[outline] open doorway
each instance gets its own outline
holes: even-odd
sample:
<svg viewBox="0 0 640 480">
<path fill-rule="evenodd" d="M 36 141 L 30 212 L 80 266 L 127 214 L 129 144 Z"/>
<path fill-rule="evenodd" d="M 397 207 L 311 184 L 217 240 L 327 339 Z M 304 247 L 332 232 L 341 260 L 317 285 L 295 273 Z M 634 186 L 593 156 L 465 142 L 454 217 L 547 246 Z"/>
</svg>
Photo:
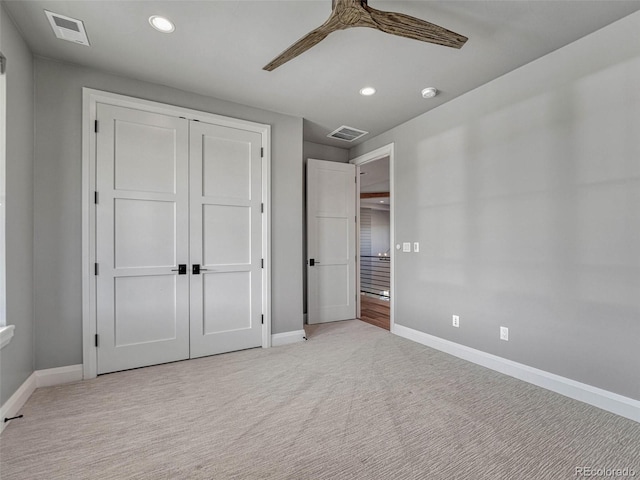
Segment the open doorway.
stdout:
<svg viewBox="0 0 640 480">
<path fill-rule="evenodd" d="M 392 251 L 391 203 L 392 199 L 391 188 L 391 155 L 385 154 L 376 158 L 355 159 L 359 168 L 358 209 L 358 240 L 359 244 L 358 281 L 358 319 L 387 330 L 391 330 L 391 277 Z"/>
<path fill-rule="evenodd" d="M 308 159 L 306 178 L 306 202 L 307 246 L 305 271 L 307 280 L 307 304 L 306 325 L 358 318 L 362 317 L 362 297 L 366 295 L 364 312 L 367 319 L 371 303 L 378 303 L 378 318 L 382 313 L 384 324 L 377 325 L 394 332 L 394 250 L 389 247 L 394 244 L 394 214 L 393 209 L 394 189 L 393 185 L 394 145 L 390 144 L 350 160 L 349 165 L 338 162 Z M 364 249 L 365 256 L 380 258 L 379 265 L 386 268 L 382 282 L 361 282 L 360 226 L 361 178 L 367 178 L 364 187 L 365 204 L 378 206 L 370 216 L 375 219 L 373 225 L 383 226 L 385 238 L 371 242 L 368 250 Z M 369 170 L 382 160 L 377 166 L 381 173 L 375 174 Z M 388 220 L 384 221 L 378 211 L 386 211 Z M 361 283 L 365 283 L 369 291 L 361 291 Z M 366 169 L 364 175 L 359 174 L 362 166 Z"/>
<path fill-rule="evenodd" d="M 359 261 L 360 271 L 360 319 L 366 322 L 390 331 L 390 263 L 391 255 L 390 232 L 390 207 L 389 156 L 360 166 L 360 209 L 359 213 L 360 223 L 359 233 L 360 251 Z"/>
</svg>

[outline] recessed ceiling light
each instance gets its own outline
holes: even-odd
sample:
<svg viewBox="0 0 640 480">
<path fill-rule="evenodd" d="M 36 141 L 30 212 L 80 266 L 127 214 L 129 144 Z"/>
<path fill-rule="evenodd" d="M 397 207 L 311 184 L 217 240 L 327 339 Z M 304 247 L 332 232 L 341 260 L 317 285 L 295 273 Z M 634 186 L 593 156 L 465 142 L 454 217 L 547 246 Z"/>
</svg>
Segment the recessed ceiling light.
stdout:
<svg viewBox="0 0 640 480">
<path fill-rule="evenodd" d="M 376 92 L 375 88 L 371 87 L 365 87 L 360 90 L 360 94 L 364 96 L 370 96 L 376 93 Z"/>
<path fill-rule="evenodd" d="M 167 18 L 162 16 L 154 15 L 149 18 L 149 22 L 153 28 L 163 33 L 170 33 L 174 31 L 175 27 L 173 23 Z"/>
<path fill-rule="evenodd" d="M 437 89 L 433 87 L 427 87 L 422 90 L 422 97 L 426 99 L 435 97 L 438 93 Z"/>
</svg>

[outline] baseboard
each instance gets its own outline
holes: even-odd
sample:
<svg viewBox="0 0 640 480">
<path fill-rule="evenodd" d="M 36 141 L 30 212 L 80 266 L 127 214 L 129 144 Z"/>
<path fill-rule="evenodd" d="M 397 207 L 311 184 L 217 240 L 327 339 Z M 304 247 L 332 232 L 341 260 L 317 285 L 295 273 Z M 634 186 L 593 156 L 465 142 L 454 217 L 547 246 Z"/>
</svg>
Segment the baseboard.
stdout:
<svg viewBox="0 0 640 480">
<path fill-rule="evenodd" d="M 38 388 L 58 385 L 83 380 L 83 364 L 73 365 L 62 367 L 40 370 L 34 372 L 36 379 L 36 387 Z"/>
<path fill-rule="evenodd" d="M 272 346 L 274 347 L 281 346 L 304 341 L 306 335 L 304 330 L 297 330 L 299 331 L 294 331 L 276 334 L 272 334 Z"/>
<path fill-rule="evenodd" d="M 16 416 L 21 409 L 35 390 L 36 388 L 36 376 L 34 371 L 2 406 L 0 409 L 0 434 L 10 422 L 5 422 L 4 419 Z"/>
<path fill-rule="evenodd" d="M 34 371 L 27 379 L 5 403 L 0 409 L 0 434 L 10 422 L 4 422 L 4 418 L 12 417 L 17 415 L 29 398 L 37 388 L 52 386 L 78 381 L 83 379 L 83 365 L 72 365 L 63 367 Z"/>
<path fill-rule="evenodd" d="M 522 364 L 421 332 L 410 328 L 395 324 L 392 329 L 392 333 L 424 345 L 496 371 L 602 409 L 640 423 L 640 401 L 617 394 Z"/>
</svg>

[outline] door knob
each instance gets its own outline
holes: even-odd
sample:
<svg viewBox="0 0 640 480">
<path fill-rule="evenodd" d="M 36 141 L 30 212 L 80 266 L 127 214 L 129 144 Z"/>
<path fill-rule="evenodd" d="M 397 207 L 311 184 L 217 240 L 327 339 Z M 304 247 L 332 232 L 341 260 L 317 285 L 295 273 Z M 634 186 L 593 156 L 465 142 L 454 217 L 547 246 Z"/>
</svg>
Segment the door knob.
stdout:
<svg viewBox="0 0 640 480">
<path fill-rule="evenodd" d="M 178 273 L 178 275 L 185 275 L 187 272 L 187 265 L 185 264 L 179 264 L 177 269 L 173 269 L 170 271 L 177 271 Z"/>
<path fill-rule="evenodd" d="M 192 274 L 196 275 L 200 274 L 201 271 L 207 271 L 209 270 L 205 268 L 201 268 L 200 264 L 193 264 L 192 267 Z"/>
</svg>

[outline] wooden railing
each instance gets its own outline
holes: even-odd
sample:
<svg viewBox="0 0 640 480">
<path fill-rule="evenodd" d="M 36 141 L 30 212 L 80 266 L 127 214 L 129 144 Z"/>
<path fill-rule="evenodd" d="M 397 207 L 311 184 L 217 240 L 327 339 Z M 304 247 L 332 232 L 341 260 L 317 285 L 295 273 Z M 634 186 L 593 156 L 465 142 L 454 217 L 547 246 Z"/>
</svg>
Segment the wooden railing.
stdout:
<svg viewBox="0 0 640 480">
<path fill-rule="evenodd" d="M 362 256 L 360 259 L 360 291 L 363 293 L 380 297 L 389 298 L 390 282 L 390 258 L 382 256 Z"/>
</svg>

